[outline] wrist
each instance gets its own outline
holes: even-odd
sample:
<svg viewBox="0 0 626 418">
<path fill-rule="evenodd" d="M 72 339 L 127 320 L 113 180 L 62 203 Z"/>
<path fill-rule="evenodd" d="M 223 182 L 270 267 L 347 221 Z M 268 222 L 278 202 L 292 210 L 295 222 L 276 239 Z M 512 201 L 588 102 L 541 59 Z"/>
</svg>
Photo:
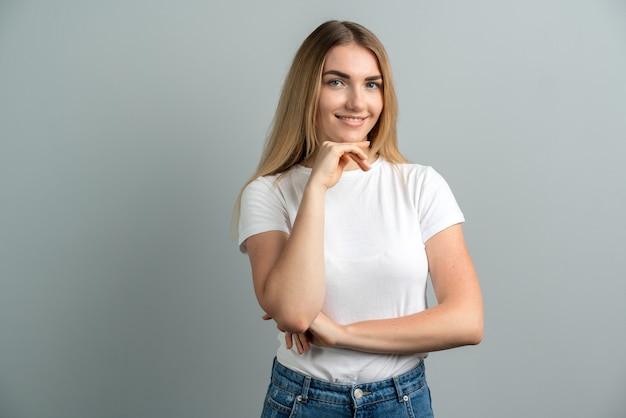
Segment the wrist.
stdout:
<svg viewBox="0 0 626 418">
<path fill-rule="evenodd" d="M 324 196 L 326 192 L 329 189 L 323 184 L 319 184 L 315 182 L 313 178 L 312 179 L 311 177 L 305 186 L 304 193 L 307 194 L 319 195 Z"/>
</svg>

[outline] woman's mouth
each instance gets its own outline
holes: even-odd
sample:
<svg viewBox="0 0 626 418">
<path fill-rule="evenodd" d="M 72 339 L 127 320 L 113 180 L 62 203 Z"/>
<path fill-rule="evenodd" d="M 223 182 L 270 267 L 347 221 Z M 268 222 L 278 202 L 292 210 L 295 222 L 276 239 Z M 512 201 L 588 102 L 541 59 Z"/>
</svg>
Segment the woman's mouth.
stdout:
<svg viewBox="0 0 626 418">
<path fill-rule="evenodd" d="M 360 122 L 366 119 L 366 117 L 349 116 L 345 116 L 337 115 L 336 117 L 341 120 L 344 120 L 350 122 Z"/>
</svg>

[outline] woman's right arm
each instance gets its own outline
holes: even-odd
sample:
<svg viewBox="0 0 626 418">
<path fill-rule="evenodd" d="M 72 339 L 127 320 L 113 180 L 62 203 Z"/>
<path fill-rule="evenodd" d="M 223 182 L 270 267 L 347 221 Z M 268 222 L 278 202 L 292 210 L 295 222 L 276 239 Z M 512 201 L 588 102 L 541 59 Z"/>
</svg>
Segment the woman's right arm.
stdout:
<svg viewBox="0 0 626 418">
<path fill-rule="evenodd" d="M 280 231 L 269 231 L 249 237 L 246 242 L 251 265 L 255 292 L 261 308 L 276 321 L 280 328 L 290 332 L 304 332 L 320 311 L 323 303 L 325 291 L 325 277 L 323 247 L 324 209 L 325 190 L 306 187 L 299 210 L 290 235 Z"/>
<path fill-rule="evenodd" d="M 268 231 L 247 238 L 246 244 L 251 264 L 255 293 L 261 307 L 267 314 L 275 320 L 279 328 L 290 333 L 304 333 L 321 311 L 325 296 L 324 237 L 324 202 L 326 191 L 338 181 L 346 164 L 355 161 L 361 169 L 369 170 L 368 157 L 363 149 L 369 146 L 367 142 L 356 144 L 343 144 L 326 142 L 321 147 L 305 190 L 290 235 L 280 231 Z"/>
</svg>

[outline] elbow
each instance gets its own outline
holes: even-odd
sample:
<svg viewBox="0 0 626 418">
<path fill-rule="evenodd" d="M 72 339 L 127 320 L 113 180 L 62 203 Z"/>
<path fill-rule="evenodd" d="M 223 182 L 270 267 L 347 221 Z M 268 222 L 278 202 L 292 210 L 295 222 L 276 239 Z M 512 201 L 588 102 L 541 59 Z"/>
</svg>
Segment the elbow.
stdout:
<svg viewBox="0 0 626 418">
<path fill-rule="evenodd" d="M 467 339 L 466 344 L 469 345 L 479 345 L 483 338 L 483 334 L 484 330 L 482 326 L 477 326 L 469 330 L 466 336 Z"/>
<path fill-rule="evenodd" d="M 295 334 L 301 334 L 307 331 L 317 315 L 313 316 L 311 313 L 296 311 L 287 311 L 283 309 L 271 309 L 268 307 L 265 311 L 276 323 L 279 330 Z"/>
<path fill-rule="evenodd" d="M 302 334 L 306 332 L 322 310 L 323 299 L 321 297 L 319 302 L 303 300 L 293 297 L 285 296 L 284 292 L 280 291 L 265 289 L 265 292 L 257 292 L 257 298 L 261 307 L 276 323 L 279 330 L 295 334 Z"/>
<path fill-rule="evenodd" d="M 457 312 L 458 316 L 456 317 L 459 328 L 462 345 L 477 345 L 481 343 L 484 335 L 484 313 L 482 304 L 473 304 L 471 305 L 464 305 L 464 307 Z"/>
<path fill-rule="evenodd" d="M 285 331 L 294 334 L 302 334 L 306 332 L 309 328 L 312 321 L 308 321 L 308 319 L 303 317 L 296 317 L 294 318 L 288 318 L 283 320 L 279 322 L 277 321 L 278 325 Z"/>
<path fill-rule="evenodd" d="M 259 298 L 260 306 L 276 323 L 279 330 L 295 334 L 301 334 L 306 332 L 317 317 L 321 311 L 321 306 L 310 306 L 310 304 L 285 304 L 278 301 L 272 301 L 267 298 L 263 299 Z"/>
<path fill-rule="evenodd" d="M 481 314 L 480 318 L 475 318 L 471 320 L 466 324 L 465 331 L 465 345 L 478 345 L 482 341 L 484 333 L 484 321 Z"/>
<path fill-rule="evenodd" d="M 483 338 L 484 328 L 484 322 L 482 310 L 472 309 L 461 309 L 456 312 L 450 324 L 453 327 L 450 329 L 451 335 L 450 346 L 454 347 L 480 344 Z"/>
</svg>

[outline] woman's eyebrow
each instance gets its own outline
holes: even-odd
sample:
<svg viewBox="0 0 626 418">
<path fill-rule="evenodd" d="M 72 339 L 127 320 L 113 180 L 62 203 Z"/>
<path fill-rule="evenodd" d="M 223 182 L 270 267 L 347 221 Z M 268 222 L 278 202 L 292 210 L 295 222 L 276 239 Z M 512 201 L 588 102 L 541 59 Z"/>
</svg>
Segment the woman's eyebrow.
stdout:
<svg viewBox="0 0 626 418">
<path fill-rule="evenodd" d="M 352 78 L 348 74 L 335 70 L 330 70 L 325 72 L 324 72 L 323 76 L 330 75 L 334 75 L 338 76 L 342 78 L 348 79 Z M 382 75 L 376 75 L 374 76 L 366 77 L 365 80 L 368 81 L 382 80 Z"/>
</svg>

